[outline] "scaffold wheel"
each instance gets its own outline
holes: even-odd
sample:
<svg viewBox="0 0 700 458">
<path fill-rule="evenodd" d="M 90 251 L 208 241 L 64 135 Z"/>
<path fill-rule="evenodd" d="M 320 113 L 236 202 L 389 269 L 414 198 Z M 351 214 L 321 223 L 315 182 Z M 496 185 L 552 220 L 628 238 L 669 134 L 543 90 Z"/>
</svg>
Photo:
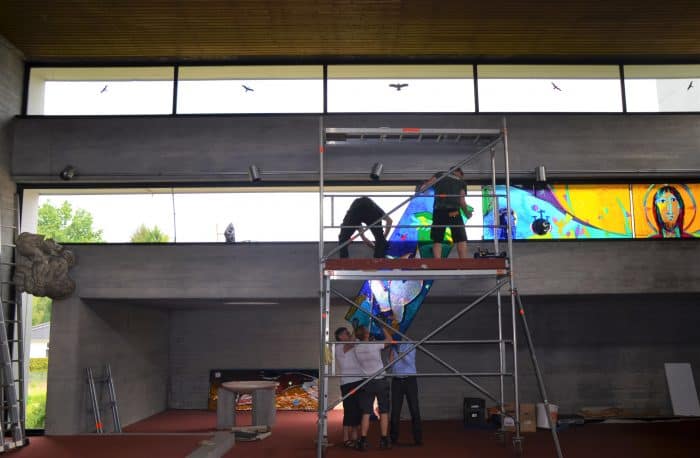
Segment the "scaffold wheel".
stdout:
<svg viewBox="0 0 700 458">
<path fill-rule="evenodd" d="M 518 456 L 522 456 L 523 452 L 523 443 L 522 438 L 518 438 L 514 437 L 513 440 L 513 445 L 515 453 Z"/>
</svg>

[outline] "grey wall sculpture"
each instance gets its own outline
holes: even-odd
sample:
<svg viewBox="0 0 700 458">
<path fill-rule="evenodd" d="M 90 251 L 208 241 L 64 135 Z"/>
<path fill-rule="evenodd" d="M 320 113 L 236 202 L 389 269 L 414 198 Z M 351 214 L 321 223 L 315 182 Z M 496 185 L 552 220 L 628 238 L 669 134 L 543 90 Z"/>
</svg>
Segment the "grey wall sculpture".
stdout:
<svg viewBox="0 0 700 458">
<path fill-rule="evenodd" d="M 68 270 L 76 263 L 73 253 L 51 239 L 47 239 L 42 235 L 25 232 L 17 236 L 16 245 L 17 255 L 14 281 L 20 292 L 25 292 L 38 296 L 45 296 L 55 299 L 62 299 L 70 296 L 75 289 L 75 282 L 68 276 Z"/>
</svg>

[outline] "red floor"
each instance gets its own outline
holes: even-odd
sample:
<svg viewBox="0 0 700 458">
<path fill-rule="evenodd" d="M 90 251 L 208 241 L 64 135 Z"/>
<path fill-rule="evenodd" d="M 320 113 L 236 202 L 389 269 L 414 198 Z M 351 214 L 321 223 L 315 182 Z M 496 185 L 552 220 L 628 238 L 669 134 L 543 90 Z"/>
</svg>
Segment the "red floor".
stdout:
<svg viewBox="0 0 700 458">
<path fill-rule="evenodd" d="M 127 427 L 127 432 L 157 434 L 149 435 L 91 437 L 83 436 L 40 437 L 32 438 L 29 446 L 10 454 L 16 457 L 97 457 L 101 458 L 122 457 L 183 457 L 195 449 L 198 443 L 208 437 L 200 433 L 213 430 L 215 423 L 215 413 L 200 411 L 167 411 Z M 560 438 L 565 458 L 614 458 L 623 457 L 646 458 L 700 458 L 700 421 L 679 422 L 618 424 L 588 424 L 561 432 Z M 366 455 L 378 454 L 384 457 L 418 458 L 472 457 L 479 458 L 514 457 L 513 449 L 509 441 L 506 447 L 498 444 L 492 431 L 484 430 L 465 430 L 458 421 L 424 421 L 424 447 L 398 447 L 388 451 L 378 451 L 377 424 L 373 423 L 370 437 L 371 449 Z M 315 456 L 316 415 L 312 413 L 290 412 L 278 412 L 276 424 L 271 437 L 259 442 L 239 442 L 225 457 L 230 458 L 238 457 L 253 458 L 311 458 Z M 556 457 L 551 436 L 548 430 L 524 435 L 524 456 L 538 458 Z M 328 438 L 336 445 L 328 449 L 328 458 L 362 456 L 359 452 L 341 448 L 340 412 L 331 412 Z M 410 439 L 409 424 L 405 421 L 402 425 L 402 438 Z M 184 433 L 189 432 L 198 435 L 156 435 L 160 433 Z M 249 415 L 243 415 L 240 423 L 247 424 L 250 420 Z"/>
<path fill-rule="evenodd" d="M 7 456 L 15 458 L 35 457 L 50 458 L 76 458 L 81 457 L 110 458 L 183 457 L 195 450 L 200 442 L 208 436 L 106 436 L 101 437 L 91 436 L 45 436 L 43 437 L 31 437 L 29 445 L 8 453 Z"/>
</svg>

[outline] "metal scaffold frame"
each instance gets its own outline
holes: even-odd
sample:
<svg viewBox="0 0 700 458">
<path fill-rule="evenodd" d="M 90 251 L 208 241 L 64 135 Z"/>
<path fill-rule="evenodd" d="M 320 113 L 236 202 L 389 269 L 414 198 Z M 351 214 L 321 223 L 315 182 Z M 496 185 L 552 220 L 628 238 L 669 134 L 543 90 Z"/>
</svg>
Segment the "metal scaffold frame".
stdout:
<svg viewBox="0 0 700 458">
<path fill-rule="evenodd" d="M 0 258 L 0 266 L 7 268 L 2 273 L 4 278 L 0 283 L 0 433 L 0 454 L 28 444 L 25 429 L 26 399 L 26 372 L 25 337 L 25 318 L 31 322 L 31 317 L 27 317 L 23 295 L 16 286 L 13 279 L 17 260 L 16 247 L 16 239 L 19 233 L 20 223 L 19 196 L 15 195 L 12 208 L 2 208 L 6 212 L 14 212 L 13 222 L 1 221 L 0 228 L 12 233 L 12 239 L 5 240 L 0 233 Z"/>
<path fill-rule="evenodd" d="M 502 227 L 497 222 L 498 206 L 496 164 L 496 145 L 503 144 L 503 183 L 505 187 L 506 215 L 511 215 L 511 190 L 507 127 L 505 117 L 501 129 L 343 128 L 324 128 L 324 118 L 319 119 L 319 211 L 320 215 L 319 252 L 320 332 L 320 356 L 319 365 L 317 458 L 325 456 L 327 445 L 327 413 L 370 381 L 379 376 L 393 376 L 384 372 L 416 348 L 450 371 L 448 372 L 417 373 L 423 377 L 457 377 L 499 405 L 501 414 L 505 416 L 505 377 L 512 377 L 515 409 L 513 443 L 516 453 L 522 453 L 522 439 L 520 428 L 520 411 L 517 316 L 520 316 L 535 369 L 541 396 L 549 413 L 549 403 L 535 355 L 523 307 L 514 282 L 512 220 L 506 216 L 507 249 L 505 258 L 461 259 L 330 259 L 341 247 L 350 243 L 356 236 L 325 253 L 324 230 L 332 226 L 324 226 L 325 174 L 324 158 L 328 141 L 367 142 L 407 142 L 456 143 L 471 140 L 474 147 L 481 139 L 485 144 L 450 168 L 438 181 L 488 151 L 490 155 L 491 177 L 491 196 L 493 200 L 494 228 Z M 342 376 L 334 374 L 333 363 L 329 357 L 338 342 L 330 340 L 330 303 L 332 294 L 353 307 L 356 303 L 331 286 L 332 281 L 382 279 L 463 279 L 487 276 L 494 279 L 496 284 L 423 337 L 416 341 L 360 307 L 356 307 L 378 325 L 389 329 L 410 346 L 375 374 L 341 374 L 344 376 L 359 376 L 365 378 L 356 389 L 334 401 L 329 403 L 329 380 Z M 498 339 L 482 340 L 430 340 L 434 336 L 481 303 L 491 295 L 495 295 L 498 312 Z M 441 344 L 497 344 L 499 357 L 497 372 L 462 372 L 433 353 L 425 346 Z M 508 287 L 511 300 L 512 339 L 504 339 L 503 305 L 501 288 Z M 498 377 L 500 392 L 496 396 L 474 381 L 472 377 Z M 512 347 L 512 370 L 508 372 L 506 359 L 507 351 L 506 344 Z M 558 456 L 562 457 L 555 426 L 551 430 Z M 418 192 L 390 210 L 387 215 L 396 211 L 419 194 Z M 493 241 L 495 253 L 500 253 L 499 237 L 495 236 Z M 505 443 L 505 430 L 498 431 L 498 438 Z M 361 229 L 381 224 L 381 219 Z"/>
</svg>

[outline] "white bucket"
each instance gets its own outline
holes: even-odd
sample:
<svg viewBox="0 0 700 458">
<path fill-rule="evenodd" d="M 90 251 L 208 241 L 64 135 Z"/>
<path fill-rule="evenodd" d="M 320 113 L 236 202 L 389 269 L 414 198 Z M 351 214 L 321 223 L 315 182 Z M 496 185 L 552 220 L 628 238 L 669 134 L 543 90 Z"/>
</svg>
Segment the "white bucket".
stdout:
<svg viewBox="0 0 700 458">
<path fill-rule="evenodd" d="M 536 415 L 537 427 L 539 428 L 550 429 L 547 423 L 545 403 L 537 403 L 536 408 Z M 551 423 L 556 426 L 557 421 L 558 417 L 558 406 L 553 404 L 549 404 L 551 415 Z"/>
</svg>

